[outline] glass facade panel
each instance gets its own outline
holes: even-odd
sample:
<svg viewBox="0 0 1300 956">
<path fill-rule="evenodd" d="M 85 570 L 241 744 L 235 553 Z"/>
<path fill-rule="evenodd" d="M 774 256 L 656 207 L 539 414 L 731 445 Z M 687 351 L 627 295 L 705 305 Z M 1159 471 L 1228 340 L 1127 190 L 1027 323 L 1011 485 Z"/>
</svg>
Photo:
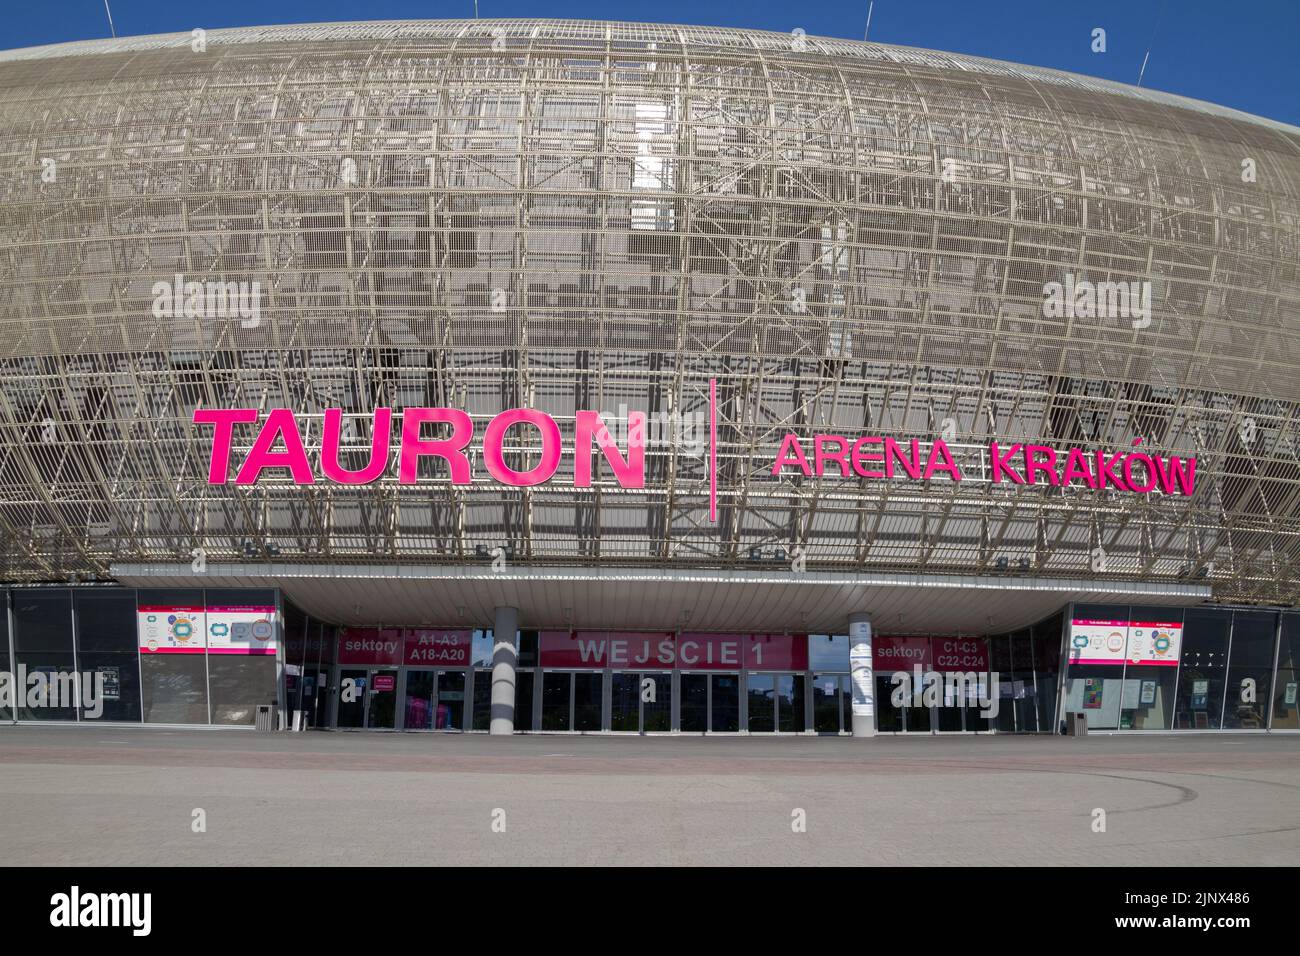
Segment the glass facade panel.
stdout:
<svg viewBox="0 0 1300 956">
<path fill-rule="evenodd" d="M 367 729 L 394 729 L 396 716 L 396 692 L 397 670 L 378 670 L 371 673 L 368 689 L 367 716 Z"/>
<path fill-rule="evenodd" d="M 490 730 L 491 706 L 492 671 L 488 668 L 478 668 L 473 671 L 472 729 L 476 731 L 485 731 Z"/>
<path fill-rule="evenodd" d="M 10 658 L 9 631 L 9 612 L 8 607 L 9 595 L 7 590 L 0 589 L 0 673 L 9 675 L 10 687 L 9 698 L 15 700 L 19 690 L 16 685 L 13 664 Z M 14 710 L 4 701 L 0 699 L 0 720 L 14 720 Z"/>
<path fill-rule="evenodd" d="M 1122 729 L 1151 730 L 1162 730 L 1171 728 L 1175 692 L 1178 673 L 1177 658 L 1168 663 L 1149 663 L 1131 660 L 1126 664 L 1121 699 L 1120 725 Z M 1132 629 L 1130 640 L 1135 647 L 1145 645 L 1149 630 L 1166 630 L 1152 625 L 1173 625 L 1182 623 L 1183 612 L 1181 608 L 1135 606 L 1131 611 Z M 1130 647 L 1130 658 L 1135 649 Z"/>
<path fill-rule="evenodd" d="M 437 674 L 437 700 L 433 728 L 437 730 L 464 730 L 466 671 L 444 671 Z M 517 698 L 516 707 L 516 716 L 517 720 L 522 701 Z"/>
<path fill-rule="evenodd" d="M 702 733 L 708 731 L 708 675 L 695 673 L 680 673 L 681 698 L 680 709 L 680 728 L 682 732 Z"/>
<path fill-rule="evenodd" d="M 337 703 L 336 727 L 347 729 L 363 728 L 365 717 L 365 689 L 368 682 L 368 671 L 356 669 L 341 669 Z M 350 680 L 356 692 L 348 695 L 349 699 L 344 698 L 344 691 Z"/>
<path fill-rule="evenodd" d="M 1123 686 L 1125 631 L 1130 612 L 1129 605 L 1075 605 L 1072 620 L 1121 623 L 1104 625 L 1110 632 L 1105 635 L 1108 645 L 1113 642 L 1117 655 L 1113 661 L 1101 664 L 1072 662 L 1068 664 L 1065 699 L 1066 713 L 1080 712 L 1086 715 L 1088 729 L 1098 730 L 1119 728 Z"/>
<path fill-rule="evenodd" d="M 611 719 L 610 730 L 621 732 L 636 732 L 640 730 L 640 699 L 638 674 L 622 672 L 611 675 Z"/>
<path fill-rule="evenodd" d="M 536 683 L 535 670 L 520 670 L 516 675 L 516 695 L 515 728 L 520 731 L 532 731 L 534 727 L 534 695 Z"/>
<path fill-rule="evenodd" d="M 1040 732 L 1053 733 L 1057 731 L 1057 695 L 1065 614 L 1059 614 L 1032 627 L 1033 643 L 1032 649 L 1034 664 L 1036 689 L 1037 719 Z"/>
<path fill-rule="evenodd" d="M 776 679 L 774 675 L 750 673 L 747 677 L 747 702 L 748 706 L 747 721 L 748 730 L 752 733 L 770 733 L 776 730 Z"/>
<path fill-rule="evenodd" d="M 897 702 L 902 691 L 897 688 L 890 677 L 876 673 L 875 678 L 875 706 L 877 730 L 881 732 L 902 732 L 904 728 L 904 714 L 910 695 L 900 698 L 905 702 L 900 706 Z M 844 729 L 851 732 L 851 700 L 846 703 Z M 844 693 L 851 698 L 851 678 L 846 678 Z"/>
<path fill-rule="evenodd" d="M 542 731 L 566 731 L 572 729 L 571 716 L 571 674 L 567 672 L 544 672 L 542 690 Z"/>
<path fill-rule="evenodd" d="M 1008 690 L 1004 693 L 999 686 L 1000 709 L 1010 709 L 1013 713 L 1015 730 L 1020 733 L 1035 733 L 1039 730 L 1036 702 L 1036 690 L 1032 644 L 1032 632 L 1028 629 L 1012 633 L 1009 643 L 1011 671 L 1000 675 L 999 684 L 1009 684 Z"/>
<path fill-rule="evenodd" d="M 1216 609 L 1188 608 L 1185 612 L 1180 663 L 1175 700 L 1174 729 L 1219 729 L 1221 722 L 1231 611 Z"/>
<path fill-rule="evenodd" d="M 74 591 L 74 608 L 76 621 L 77 669 L 83 674 L 90 674 L 97 683 L 102 679 L 103 698 L 99 720 L 140 723 L 141 719 L 140 675 L 136 615 L 136 598 L 134 590 L 114 589 L 85 589 Z M 92 719 L 83 708 L 82 719 Z"/>
<path fill-rule="evenodd" d="M 672 698 L 672 676 L 670 672 L 640 674 L 641 679 L 648 679 L 653 682 L 649 687 L 654 699 L 642 701 L 642 729 L 646 732 L 666 732 L 671 730 Z"/>
<path fill-rule="evenodd" d="M 206 645 L 206 627 L 203 614 L 204 596 L 202 589 L 142 589 L 137 592 L 138 623 L 141 618 L 157 629 L 152 633 L 165 633 L 185 623 L 190 633 L 184 651 L 176 653 L 142 652 L 140 658 L 144 722 L 150 723 L 205 724 L 209 722 L 206 655 L 202 650 Z"/>
<path fill-rule="evenodd" d="M 796 675 L 780 675 L 777 679 L 778 729 L 782 733 L 801 733 L 806 729 L 805 696 L 805 677 L 801 674 Z"/>
<path fill-rule="evenodd" d="M 714 732 L 737 732 L 740 727 L 739 703 L 740 699 L 740 680 L 737 674 L 713 674 L 711 681 L 711 693 L 710 708 L 711 720 L 710 729 Z"/>
<path fill-rule="evenodd" d="M 69 704 L 75 699 L 72 682 L 77 679 L 73 645 L 72 598 L 68 589 L 14 589 L 11 593 L 13 609 L 15 668 L 20 678 L 25 670 L 29 682 L 27 687 L 16 687 L 15 704 L 20 720 L 69 721 L 77 719 L 76 709 L 72 706 L 52 706 L 56 703 Z M 43 675 L 38 684 L 30 683 L 32 675 Z M 42 694 L 39 689 L 43 686 L 48 689 Z"/>
<path fill-rule="evenodd" d="M 1274 612 L 1236 610 L 1233 617 L 1222 726 L 1226 729 L 1261 729 L 1267 726 L 1268 711 L 1272 693 L 1272 674 L 1278 617 Z"/>
<path fill-rule="evenodd" d="M 1010 635 L 996 636 L 988 640 L 989 672 L 998 674 L 998 713 L 987 720 L 991 728 L 1002 733 L 1014 732 L 1018 729 L 1016 719 L 1018 710 L 1014 696 L 1016 672 L 1013 662 L 1013 643 L 1025 644 L 1029 632 L 1023 631 Z"/>
<path fill-rule="evenodd" d="M 812 680 L 812 693 L 814 730 L 818 733 L 837 733 L 841 731 L 839 708 L 839 694 L 840 674 L 814 673 Z"/>
<path fill-rule="evenodd" d="M 835 672 L 845 672 L 849 670 L 849 651 L 847 635 L 835 635 L 813 634 L 808 636 L 809 667 L 814 671 Z"/>
<path fill-rule="evenodd" d="M 598 731 L 602 729 L 602 711 L 603 673 L 579 672 L 573 675 L 574 683 L 574 731 Z"/>
<path fill-rule="evenodd" d="M 434 700 L 437 674 L 433 671 L 419 670 L 408 670 L 406 676 L 404 715 L 404 730 L 432 730 L 434 723 Z"/>
<path fill-rule="evenodd" d="M 1283 613 L 1282 617 L 1281 640 L 1277 656 L 1277 672 L 1273 698 L 1272 728 L 1277 729 L 1300 729 L 1300 613 Z"/>
</svg>

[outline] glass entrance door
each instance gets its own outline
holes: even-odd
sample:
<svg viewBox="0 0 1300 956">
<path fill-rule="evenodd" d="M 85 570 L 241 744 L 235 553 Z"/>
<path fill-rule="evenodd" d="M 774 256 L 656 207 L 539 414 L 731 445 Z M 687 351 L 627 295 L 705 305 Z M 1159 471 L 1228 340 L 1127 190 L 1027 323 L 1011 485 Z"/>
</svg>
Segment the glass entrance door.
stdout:
<svg viewBox="0 0 1300 956">
<path fill-rule="evenodd" d="M 339 728 L 363 728 L 365 723 L 365 703 L 368 672 L 362 669 L 341 669 L 339 673 L 339 683 L 335 726 Z"/>
<path fill-rule="evenodd" d="M 747 728 L 750 733 L 774 733 L 776 728 L 776 679 L 774 675 L 749 673 L 746 682 L 747 718 Z"/>
<path fill-rule="evenodd" d="M 616 672 L 611 675 L 611 701 L 610 730 L 621 732 L 667 732 L 671 730 L 672 690 L 672 674 L 667 672 Z"/>
<path fill-rule="evenodd" d="M 396 712 L 396 691 L 397 671 L 393 669 L 370 669 L 366 689 L 366 721 L 365 725 L 367 729 L 394 729 Z"/>
<path fill-rule="evenodd" d="M 701 673 L 683 672 L 680 676 L 680 688 L 681 698 L 679 720 L 680 731 L 688 733 L 723 732 L 737 732 L 740 728 L 740 675 L 736 673 Z"/>
<path fill-rule="evenodd" d="M 408 669 L 406 673 L 404 717 L 404 729 L 410 731 L 432 730 L 433 726 L 433 713 L 435 705 L 436 670 Z"/>
<path fill-rule="evenodd" d="M 404 730 L 464 730 L 466 672 L 462 670 L 442 670 L 409 668 L 406 673 L 404 716 Z"/>
<path fill-rule="evenodd" d="M 578 671 L 574 672 L 544 671 L 542 677 L 542 731 L 600 731 L 602 727 L 604 675 L 601 671 Z"/>
<path fill-rule="evenodd" d="M 710 676 L 710 732 L 737 732 L 740 728 L 740 675 L 736 673 L 715 673 Z"/>
</svg>

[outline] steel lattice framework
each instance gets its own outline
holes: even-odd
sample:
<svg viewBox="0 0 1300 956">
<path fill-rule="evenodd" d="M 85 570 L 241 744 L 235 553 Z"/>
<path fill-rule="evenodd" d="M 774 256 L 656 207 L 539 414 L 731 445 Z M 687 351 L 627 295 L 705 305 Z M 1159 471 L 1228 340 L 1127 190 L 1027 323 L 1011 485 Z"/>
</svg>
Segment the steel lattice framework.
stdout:
<svg viewBox="0 0 1300 956">
<path fill-rule="evenodd" d="M 1211 582 L 1219 599 L 1293 602 L 1300 586 L 1300 257 L 1300 130 L 1202 103 L 1052 71 L 874 44 L 745 31 L 600 22 L 480 21 L 351 24 L 212 31 L 201 42 L 188 35 L 92 42 L 0 53 L 0 578 L 17 581 L 106 573 L 111 563 L 263 558 L 329 564 L 474 562 L 477 546 L 511 545 L 520 563 L 728 568 L 800 547 L 810 568 Z M 460 406 L 482 422 L 505 407 L 532 406 L 569 422 L 578 408 L 699 415 L 712 378 L 718 381 L 720 510 L 707 520 L 708 460 L 683 432 L 650 450 L 646 488 L 624 491 L 605 473 L 592 490 L 574 490 L 561 478 L 531 489 L 503 488 L 479 472 L 468 491 L 446 483 L 299 486 L 269 477 L 251 489 L 205 484 L 211 430 L 189 424 L 194 407 L 287 407 L 316 415 L 307 446 L 319 450 L 321 410 L 340 405 L 364 423 L 373 406 Z M 929 439 L 947 429 L 955 448 L 1012 440 L 1147 448 L 1200 460 L 1193 498 L 993 485 L 986 481 L 905 483 L 769 474 L 782 435 L 815 430 Z M 1153 321 L 1043 317 L 1043 285 L 1070 272 L 1094 281 L 1152 281 Z M 154 317 L 153 284 L 174 277 L 262 283 L 261 320 Z M 358 458 L 369 447 L 364 426 L 351 446 Z"/>
</svg>

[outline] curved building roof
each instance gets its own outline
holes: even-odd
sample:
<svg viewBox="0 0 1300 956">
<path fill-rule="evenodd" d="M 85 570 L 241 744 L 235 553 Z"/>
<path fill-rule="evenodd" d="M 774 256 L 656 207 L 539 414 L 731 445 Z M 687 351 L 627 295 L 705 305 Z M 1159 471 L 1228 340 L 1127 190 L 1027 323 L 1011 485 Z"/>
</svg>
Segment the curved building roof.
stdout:
<svg viewBox="0 0 1300 956">
<path fill-rule="evenodd" d="M 257 43 L 333 43 L 359 41 L 383 43 L 398 51 L 427 38 L 441 40 L 480 36 L 503 36 L 511 45 L 552 43 L 595 44 L 610 42 L 627 49 L 654 44 L 663 54 L 675 49 L 685 55 L 712 50 L 788 51 L 793 34 L 773 31 L 691 25 L 560 19 L 474 19 L 470 20 L 390 20 L 276 25 L 206 30 L 207 43 L 216 48 Z M 1209 102 L 1069 72 L 956 53 L 830 37 L 804 36 L 806 52 L 861 60 L 1010 77 L 1092 92 L 1115 93 L 1148 102 L 1200 111 L 1210 115 L 1248 121 L 1293 134 L 1300 134 L 1300 128 Z M 77 56 L 133 53 L 169 49 L 190 49 L 191 33 L 175 33 L 62 43 L 0 51 L 0 63 Z"/>
</svg>

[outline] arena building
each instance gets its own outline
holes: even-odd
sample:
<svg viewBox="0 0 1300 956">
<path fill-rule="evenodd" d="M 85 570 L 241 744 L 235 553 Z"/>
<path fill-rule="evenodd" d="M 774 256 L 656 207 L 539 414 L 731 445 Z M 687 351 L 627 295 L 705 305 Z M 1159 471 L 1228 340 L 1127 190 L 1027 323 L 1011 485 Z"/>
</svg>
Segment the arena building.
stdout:
<svg viewBox="0 0 1300 956">
<path fill-rule="evenodd" d="M 474 20 L 280 26 L 74 43 L 0 53 L 0 581 L 6 582 L 0 718 L 30 720 L 384 729 L 721 733 L 1056 732 L 1083 716 L 1094 731 L 1298 729 L 1300 546 L 1300 129 L 1209 104 L 1061 72 L 942 53 L 794 34 L 626 23 Z"/>
</svg>

